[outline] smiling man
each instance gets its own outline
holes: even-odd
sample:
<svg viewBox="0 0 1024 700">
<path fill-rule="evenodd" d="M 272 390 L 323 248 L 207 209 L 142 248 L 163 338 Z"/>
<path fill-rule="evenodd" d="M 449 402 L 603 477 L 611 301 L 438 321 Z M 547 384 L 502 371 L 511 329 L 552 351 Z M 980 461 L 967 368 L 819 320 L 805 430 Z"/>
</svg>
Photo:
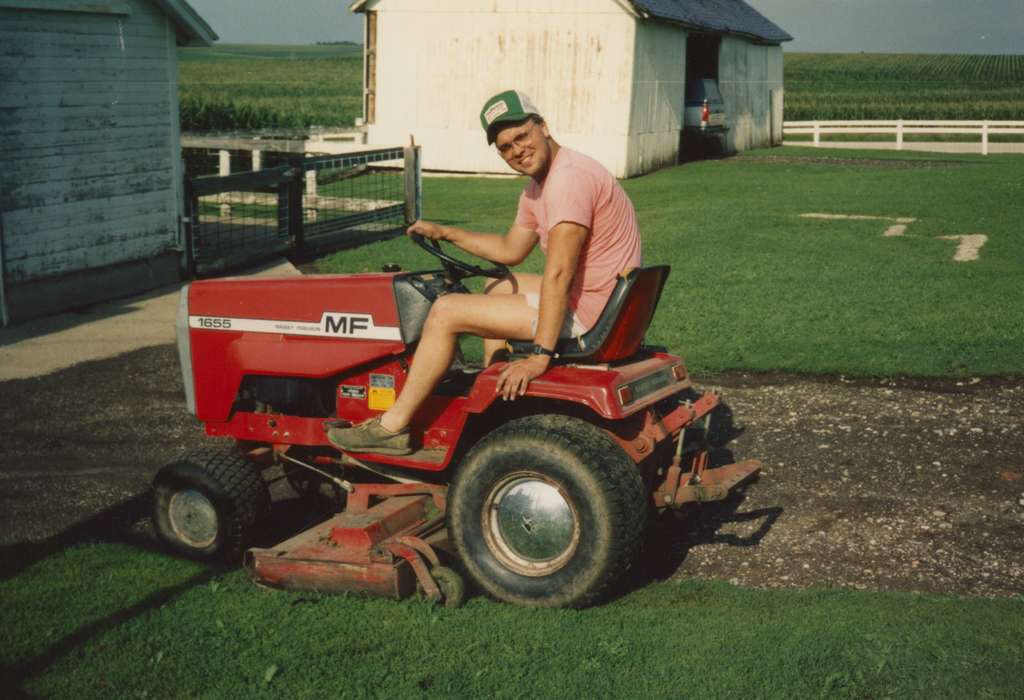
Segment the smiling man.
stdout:
<svg viewBox="0 0 1024 700">
<path fill-rule="evenodd" d="M 412 451 L 408 429 L 415 413 L 451 365 L 460 333 L 469 333 L 484 337 L 485 364 L 490 364 L 506 339 L 534 340 L 533 355 L 507 364 L 501 371 L 496 390 L 508 401 L 526 393 L 529 382 L 547 371 L 558 338 L 582 335 L 596 322 L 615 285 L 618 273 L 641 265 L 641 244 L 633 205 L 615 178 L 594 159 L 557 144 L 533 100 L 518 90 L 508 90 L 489 99 L 479 115 L 488 140 L 512 169 L 531 178 L 521 194 L 515 221 L 506 234 L 476 233 L 421 220 L 409 227 L 406 234 L 447 241 L 476 256 L 507 265 L 520 264 L 538 243 L 547 255 L 543 275 L 516 272 L 487 286 L 485 295 L 449 294 L 436 299 L 426 322 L 406 382 L 394 405 L 380 416 L 348 429 L 331 429 L 328 439 L 347 451 L 405 455 Z"/>
</svg>

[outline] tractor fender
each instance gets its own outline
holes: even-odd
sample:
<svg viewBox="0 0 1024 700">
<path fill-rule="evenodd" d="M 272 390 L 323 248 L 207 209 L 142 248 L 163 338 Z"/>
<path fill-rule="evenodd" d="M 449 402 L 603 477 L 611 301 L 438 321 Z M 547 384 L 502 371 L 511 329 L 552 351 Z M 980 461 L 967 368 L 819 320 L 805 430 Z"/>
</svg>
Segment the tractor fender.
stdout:
<svg viewBox="0 0 1024 700">
<path fill-rule="evenodd" d="M 524 398 L 561 401 L 584 406 L 600 417 L 609 420 L 620 420 L 639 413 L 660 400 L 692 386 L 685 373 L 678 379 L 672 376 L 672 369 L 682 364 L 679 358 L 662 352 L 635 362 L 613 367 L 606 365 L 556 365 L 530 383 Z M 492 365 L 479 374 L 464 406 L 467 413 L 483 413 L 496 401 L 501 400 L 496 391 L 499 376 L 506 363 L 500 362 Z M 625 403 L 620 393 L 621 388 L 649 378 L 663 376 L 667 378 L 647 393 Z"/>
</svg>

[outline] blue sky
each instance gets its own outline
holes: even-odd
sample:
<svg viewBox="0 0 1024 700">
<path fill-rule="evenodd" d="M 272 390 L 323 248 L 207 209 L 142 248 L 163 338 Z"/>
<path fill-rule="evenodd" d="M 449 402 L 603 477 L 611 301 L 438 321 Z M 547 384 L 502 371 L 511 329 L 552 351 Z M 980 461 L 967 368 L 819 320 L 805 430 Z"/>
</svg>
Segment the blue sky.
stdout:
<svg viewBox="0 0 1024 700">
<path fill-rule="evenodd" d="M 747 0 L 757 9 L 796 38 L 785 47 L 789 51 L 832 52 L 989 53 L 1024 54 L 1024 0 Z M 320 41 L 345 40 L 362 41 L 362 16 L 349 13 L 349 0 L 187 0 L 211 25 L 224 42 L 306 44 Z"/>
</svg>

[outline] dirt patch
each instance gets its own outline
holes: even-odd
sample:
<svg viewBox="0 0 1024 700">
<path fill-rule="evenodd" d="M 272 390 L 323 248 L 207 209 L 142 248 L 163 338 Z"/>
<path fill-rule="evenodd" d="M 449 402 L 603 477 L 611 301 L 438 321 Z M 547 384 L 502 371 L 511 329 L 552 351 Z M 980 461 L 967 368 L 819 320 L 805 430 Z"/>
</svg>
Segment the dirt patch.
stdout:
<svg viewBox="0 0 1024 700">
<path fill-rule="evenodd" d="M 682 529 L 685 553 L 674 575 L 720 577 L 745 585 L 770 587 L 818 585 L 976 595 L 1024 594 L 1024 484 L 1014 476 L 1024 472 L 1024 384 L 1009 378 L 962 380 L 805 378 L 793 376 L 728 375 L 715 378 L 736 421 L 735 437 L 725 446 L 737 459 L 758 458 L 765 461 L 764 475 L 747 489 L 743 500 L 697 508 L 687 515 Z"/>
<path fill-rule="evenodd" d="M 920 591 L 974 595 L 1024 594 L 1024 479 L 1024 386 L 1015 378 L 967 380 L 871 379 L 735 373 L 709 378 L 703 386 L 720 388 L 730 414 L 719 420 L 717 460 L 762 458 L 765 473 L 740 496 L 724 503 L 694 507 L 679 519 L 660 519 L 641 565 L 654 578 L 691 577 L 717 578 L 758 587 L 827 585 L 867 589 Z M 207 441 L 198 422 L 185 411 L 175 347 L 166 345 L 80 365 L 39 378 L 0 382 L 5 447 L 0 465 L 0 557 L 18 567 L 76 541 L 96 539 L 147 543 L 146 492 L 154 472 L 181 452 Z"/>
</svg>

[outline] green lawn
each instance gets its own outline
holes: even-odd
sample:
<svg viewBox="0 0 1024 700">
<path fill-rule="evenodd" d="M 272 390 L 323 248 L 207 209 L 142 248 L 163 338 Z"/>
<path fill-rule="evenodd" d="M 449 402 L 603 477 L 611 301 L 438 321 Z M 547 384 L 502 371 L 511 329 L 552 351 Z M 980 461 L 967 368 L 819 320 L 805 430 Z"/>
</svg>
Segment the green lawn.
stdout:
<svg viewBox="0 0 1024 700">
<path fill-rule="evenodd" d="M 648 339 L 683 354 L 697 374 L 739 370 L 865 375 L 974 376 L 1024 373 L 1024 229 L 1024 158 L 1013 156 L 955 156 L 920 153 L 858 152 L 788 148 L 752 152 L 725 160 L 690 163 L 624 182 L 639 214 L 647 263 L 670 263 L 673 269 Z M 425 217 L 475 230 L 502 231 L 511 223 L 522 180 L 427 177 L 424 184 Z M 324 271 L 346 272 L 379 269 L 384 262 L 399 262 L 406 269 L 422 269 L 433 262 L 407 240 L 398 239 L 338 253 L 320 262 Z M 916 218 L 901 238 L 882 236 L 893 221 L 801 219 L 804 212 Z M 958 242 L 939 236 L 985 234 L 988 238 L 976 262 L 954 262 Z M 537 252 L 523 265 L 526 270 L 540 272 L 543 260 Z"/>
<path fill-rule="evenodd" d="M 394 601 L 269 591 L 253 586 L 241 571 L 216 572 L 158 554 L 139 552 L 121 544 L 76 545 L 0 583 L 3 685 L 43 697 L 565 697 L 641 697 L 1018 698 L 1022 689 L 1021 660 L 1024 656 L 1024 599 L 964 599 L 832 590 L 747 590 L 716 582 L 654 583 L 597 608 L 581 611 L 527 610 L 475 597 L 459 610 L 437 608 L 421 600 Z"/>
</svg>

